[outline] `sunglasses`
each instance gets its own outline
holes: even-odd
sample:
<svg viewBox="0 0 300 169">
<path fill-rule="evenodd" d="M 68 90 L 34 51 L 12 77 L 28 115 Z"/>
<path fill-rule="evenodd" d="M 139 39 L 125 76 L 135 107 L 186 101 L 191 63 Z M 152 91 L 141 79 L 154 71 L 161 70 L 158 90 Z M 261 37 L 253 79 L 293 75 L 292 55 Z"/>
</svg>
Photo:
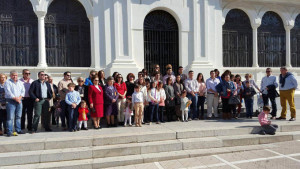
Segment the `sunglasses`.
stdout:
<svg viewBox="0 0 300 169">
<path fill-rule="evenodd" d="M 32 73 L 23 73 L 26 75 L 30 75 Z"/>
<path fill-rule="evenodd" d="M 155 67 L 155 69 L 161 68 L 159 67 Z"/>
<path fill-rule="evenodd" d="M 65 75 L 69 77 L 70 76 L 72 75 Z"/>
</svg>

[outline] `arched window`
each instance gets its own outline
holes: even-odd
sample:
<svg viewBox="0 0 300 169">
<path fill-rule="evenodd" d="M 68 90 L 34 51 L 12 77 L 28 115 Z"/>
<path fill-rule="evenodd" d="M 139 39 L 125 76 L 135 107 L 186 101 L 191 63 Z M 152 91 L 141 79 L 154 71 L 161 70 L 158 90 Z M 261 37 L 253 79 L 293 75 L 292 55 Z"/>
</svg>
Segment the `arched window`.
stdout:
<svg viewBox="0 0 300 169">
<path fill-rule="evenodd" d="M 269 11 L 264 14 L 261 25 L 258 29 L 258 63 L 260 67 L 280 67 L 286 64 L 286 38 L 284 26 L 282 20 L 278 14 Z"/>
<path fill-rule="evenodd" d="M 295 21 L 295 25 L 293 29 L 291 31 L 291 65 L 294 67 L 300 67 L 300 15 L 298 15 Z"/>
<path fill-rule="evenodd" d="M 45 21 L 46 43 L 46 47 L 47 63 L 49 66 L 68 67 L 89 67 L 91 64 L 90 29 L 90 23 L 88 19 L 84 8 L 80 2 L 73 0 L 54 0 L 49 6 Z"/>
<path fill-rule="evenodd" d="M 233 9 L 227 14 L 226 18 L 225 23 L 223 26 L 223 66 L 226 67 L 251 67 L 253 62 L 252 55 L 253 50 L 252 33 L 252 29 L 249 17 L 247 15 L 244 11 L 237 9 Z"/>
<path fill-rule="evenodd" d="M 29 0 L 0 0 L 0 66 L 36 66 L 38 62 L 38 35 L 37 31 L 38 25 L 37 17 L 33 11 L 32 5 Z"/>
<path fill-rule="evenodd" d="M 145 62 L 144 65 L 146 69 L 150 72 L 152 72 L 154 64 L 159 64 L 163 74 L 164 69 L 167 64 L 171 64 L 173 66 L 173 70 L 177 70 L 179 63 L 179 46 L 178 27 L 177 23 L 174 17 L 167 12 L 161 10 L 157 10 L 152 12 L 147 15 L 144 21 L 144 58 Z"/>
</svg>

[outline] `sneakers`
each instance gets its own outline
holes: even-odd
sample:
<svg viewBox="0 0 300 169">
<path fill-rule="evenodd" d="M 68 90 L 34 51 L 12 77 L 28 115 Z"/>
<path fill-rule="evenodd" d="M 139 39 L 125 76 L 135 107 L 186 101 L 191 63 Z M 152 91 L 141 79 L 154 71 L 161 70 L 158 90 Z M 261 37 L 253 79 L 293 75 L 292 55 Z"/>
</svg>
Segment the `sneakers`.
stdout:
<svg viewBox="0 0 300 169">
<path fill-rule="evenodd" d="M 280 117 L 278 118 L 275 119 L 277 120 L 286 120 L 286 118 Z"/>
<path fill-rule="evenodd" d="M 294 118 L 292 118 L 288 121 L 296 121 L 296 119 Z"/>
<path fill-rule="evenodd" d="M 192 119 L 190 118 L 188 118 L 188 121 L 192 121 Z"/>
<path fill-rule="evenodd" d="M 18 136 L 18 133 L 17 132 L 13 132 L 12 135 L 14 136 Z M 24 134 L 24 133 L 23 132 L 23 134 Z"/>
<path fill-rule="evenodd" d="M 24 134 L 26 133 L 21 130 L 20 132 L 17 132 L 17 134 Z"/>
</svg>

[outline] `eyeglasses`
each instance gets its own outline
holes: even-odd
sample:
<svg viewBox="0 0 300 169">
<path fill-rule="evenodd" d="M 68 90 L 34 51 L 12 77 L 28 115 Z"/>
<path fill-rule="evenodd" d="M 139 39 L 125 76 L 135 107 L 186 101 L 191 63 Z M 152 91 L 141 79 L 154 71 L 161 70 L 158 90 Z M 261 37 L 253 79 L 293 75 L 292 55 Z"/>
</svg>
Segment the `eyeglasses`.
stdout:
<svg viewBox="0 0 300 169">
<path fill-rule="evenodd" d="M 65 75 L 69 77 L 70 76 L 72 75 Z"/>
<path fill-rule="evenodd" d="M 32 73 L 23 73 L 26 75 L 30 75 Z"/>
</svg>

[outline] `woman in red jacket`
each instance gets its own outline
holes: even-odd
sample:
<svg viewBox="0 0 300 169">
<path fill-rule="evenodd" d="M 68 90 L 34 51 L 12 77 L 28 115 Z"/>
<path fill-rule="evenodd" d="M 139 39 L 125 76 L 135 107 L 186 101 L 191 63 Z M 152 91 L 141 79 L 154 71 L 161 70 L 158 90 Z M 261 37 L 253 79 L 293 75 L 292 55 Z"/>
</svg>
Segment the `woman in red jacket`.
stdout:
<svg viewBox="0 0 300 169">
<path fill-rule="evenodd" d="M 91 111 L 91 116 L 93 120 L 95 129 L 101 129 L 100 122 L 101 117 L 103 117 L 104 108 L 103 107 L 104 103 L 103 96 L 103 92 L 104 92 L 102 88 L 99 84 L 99 78 L 96 76 L 91 79 L 93 84 L 94 85 L 90 85 L 88 91 L 88 97 L 90 105 Z"/>
</svg>

